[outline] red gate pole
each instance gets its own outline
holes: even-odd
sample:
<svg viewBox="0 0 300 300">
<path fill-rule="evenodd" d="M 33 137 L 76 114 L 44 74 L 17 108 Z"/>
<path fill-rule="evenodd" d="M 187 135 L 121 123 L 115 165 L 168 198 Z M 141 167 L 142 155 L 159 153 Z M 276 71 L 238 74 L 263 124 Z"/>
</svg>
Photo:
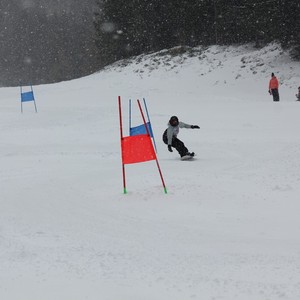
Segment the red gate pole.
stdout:
<svg viewBox="0 0 300 300">
<path fill-rule="evenodd" d="M 153 148 L 153 151 L 155 155 L 155 158 L 157 166 L 161 179 L 164 189 L 164 191 L 167 195 L 167 190 L 163 177 L 159 163 L 157 157 L 156 153 Z M 142 109 L 139 99 L 137 99 L 138 104 L 142 117 L 147 133 L 149 136 L 150 138 L 150 135 L 146 122 Z M 151 142 L 152 148 L 153 146 L 153 145 Z"/>
<path fill-rule="evenodd" d="M 121 101 L 121 97 L 119 96 L 118 95 L 119 111 L 120 129 L 120 134 L 121 150 L 122 162 L 122 166 L 123 184 L 123 193 L 126 194 L 127 192 L 126 187 L 125 170 L 125 166 L 123 162 L 122 145 L 123 136 L 122 119 Z"/>
</svg>

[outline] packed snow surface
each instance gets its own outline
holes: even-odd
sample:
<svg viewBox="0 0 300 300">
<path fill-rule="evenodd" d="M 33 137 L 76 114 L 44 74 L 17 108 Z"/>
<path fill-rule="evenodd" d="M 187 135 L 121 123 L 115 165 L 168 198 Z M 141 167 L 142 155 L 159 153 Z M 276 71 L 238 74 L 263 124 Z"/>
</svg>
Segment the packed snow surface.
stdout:
<svg viewBox="0 0 300 300">
<path fill-rule="evenodd" d="M 72 81 L 33 87 L 39 113 L 35 113 L 33 102 L 23 103 L 23 114 L 20 110 L 20 92 L 18 87 L 0 89 L 0 123 L 1 129 L 0 166 L 0 299 L 7 300 L 29 299 L 34 300 L 97 300 L 184 300 L 188 299 L 215 300 L 300 300 L 300 104 L 295 97 L 300 81 L 300 63 L 291 61 L 288 54 L 275 43 L 259 50 L 250 46 L 197 48 L 185 53 L 176 50 L 141 56 L 133 60 L 117 63 L 96 74 Z M 123 193 L 122 169 L 118 104 L 118 95 L 122 98 L 123 129 L 124 135 L 129 135 L 129 99 L 132 99 L 132 125 L 140 125 L 142 121 L 136 100 L 145 98 L 156 142 L 158 159 L 168 192 L 164 191 L 155 161 L 125 165 L 127 194 Z M 181 129 L 178 137 L 197 155 L 193 161 L 181 161 L 176 151 L 170 153 L 161 138 L 171 115 L 177 115 L 182 122 L 201 126 L 200 130 Z M 273 102 L 268 92 L 268 83 L 273 71 L 280 81 L 280 102 Z"/>
</svg>

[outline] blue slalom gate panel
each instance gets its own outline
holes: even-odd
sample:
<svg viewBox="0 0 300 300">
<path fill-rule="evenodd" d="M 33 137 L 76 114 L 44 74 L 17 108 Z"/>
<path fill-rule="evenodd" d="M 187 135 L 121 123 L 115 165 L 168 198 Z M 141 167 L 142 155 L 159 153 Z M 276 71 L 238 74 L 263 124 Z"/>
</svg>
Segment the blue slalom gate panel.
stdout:
<svg viewBox="0 0 300 300">
<path fill-rule="evenodd" d="M 33 90 L 32 85 L 30 86 L 31 90 L 29 91 L 23 92 L 23 88 L 24 87 L 20 86 L 20 90 L 21 106 L 21 111 L 23 114 L 23 102 L 28 102 L 32 101 L 34 102 L 35 112 L 37 112 L 37 108 L 36 106 L 34 94 Z"/>
<path fill-rule="evenodd" d="M 143 134 L 147 134 L 147 132 L 146 128 L 144 124 L 141 124 L 141 125 L 134 127 L 130 128 L 130 136 L 138 135 Z M 152 129 L 151 124 L 152 123 L 148 122 L 146 124 L 148 128 L 150 136 L 153 138 L 153 133 Z"/>
<path fill-rule="evenodd" d="M 33 91 L 28 91 L 30 92 L 25 92 L 21 93 L 21 101 L 24 102 L 32 101 L 36 100 L 34 98 Z"/>
</svg>

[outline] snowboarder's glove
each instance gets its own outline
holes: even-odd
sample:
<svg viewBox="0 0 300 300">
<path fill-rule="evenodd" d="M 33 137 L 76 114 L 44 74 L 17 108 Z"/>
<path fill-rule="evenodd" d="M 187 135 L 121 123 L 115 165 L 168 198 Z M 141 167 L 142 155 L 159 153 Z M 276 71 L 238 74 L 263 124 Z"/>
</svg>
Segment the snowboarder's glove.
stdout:
<svg viewBox="0 0 300 300">
<path fill-rule="evenodd" d="M 268 90 L 269 94 L 272 95 L 272 94 L 271 90 Z"/>
<path fill-rule="evenodd" d="M 191 129 L 199 129 L 201 128 L 197 125 L 191 125 Z"/>
<path fill-rule="evenodd" d="M 172 147 L 171 145 L 168 145 L 168 151 L 173 152 Z"/>
</svg>

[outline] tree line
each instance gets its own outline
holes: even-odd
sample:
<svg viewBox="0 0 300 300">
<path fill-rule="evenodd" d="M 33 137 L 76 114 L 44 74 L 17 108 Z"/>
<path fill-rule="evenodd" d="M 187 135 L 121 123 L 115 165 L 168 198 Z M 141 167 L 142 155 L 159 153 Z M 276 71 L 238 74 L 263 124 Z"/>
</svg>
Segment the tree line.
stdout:
<svg viewBox="0 0 300 300">
<path fill-rule="evenodd" d="M 0 86 L 15 86 L 21 84 L 39 84 L 55 82 L 81 77 L 90 74 L 115 61 L 144 53 L 153 52 L 181 45 L 190 46 L 219 44 L 224 45 L 253 43 L 259 48 L 272 41 L 278 41 L 285 47 L 293 47 L 295 57 L 300 59 L 300 0 L 125 0 L 38 0 L 34 1 L 0 0 Z"/>
<path fill-rule="evenodd" d="M 278 41 L 284 47 L 293 47 L 295 57 L 300 58 L 300 0 L 163 0 L 126 0 L 104 0 L 98 3 L 99 11 L 96 15 L 95 25 L 96 33 L 96 43 L 102 64 L 108 64 L 114 61 L 147 52 L 155 51 L 180 45 L 190 46 L 219 44 L 226 45 L 249 43 L 254 43 L 259 48 L 272 41 Z"/>
</svg>

